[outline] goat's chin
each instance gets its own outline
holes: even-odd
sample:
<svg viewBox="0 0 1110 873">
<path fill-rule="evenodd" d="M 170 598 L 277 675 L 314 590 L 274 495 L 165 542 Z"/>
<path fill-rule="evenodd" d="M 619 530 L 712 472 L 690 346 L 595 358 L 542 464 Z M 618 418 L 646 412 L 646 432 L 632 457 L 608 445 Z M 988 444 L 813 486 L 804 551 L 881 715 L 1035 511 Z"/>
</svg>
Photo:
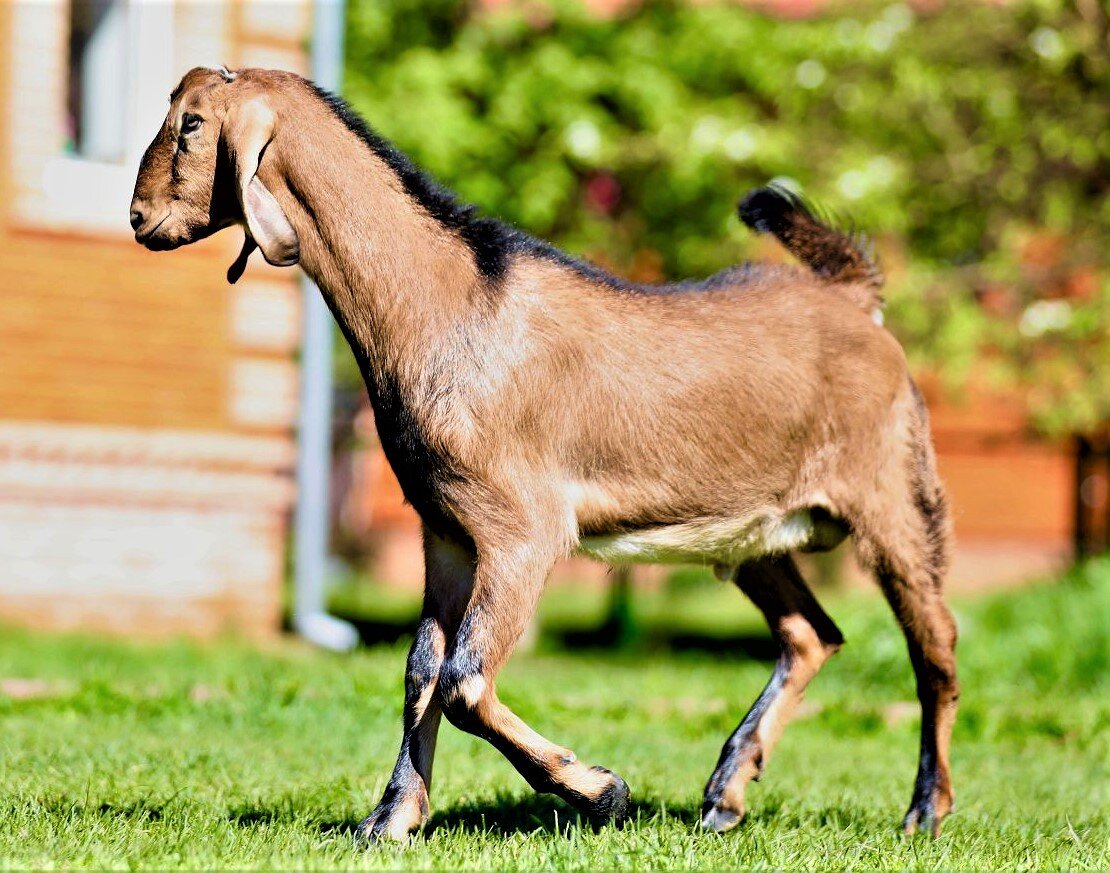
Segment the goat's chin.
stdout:
<svg viewBox="0 0 1110 873">
<path fill-rule="evenodd" d="M 171 251 L 189 243 L 189 241 L 174 237 L 151 236 L 139 241 L 143 246 L 149 250 L 154 251 Z"/>
<path fill-rule="evenodd" d="M 200 227 L 202 228 L 163 231 L 159 231 L 137 240 L 150 251 L 171 251 L 194 243 L 206 238 L 220 228 L 217 227 Z"/>
</svg>

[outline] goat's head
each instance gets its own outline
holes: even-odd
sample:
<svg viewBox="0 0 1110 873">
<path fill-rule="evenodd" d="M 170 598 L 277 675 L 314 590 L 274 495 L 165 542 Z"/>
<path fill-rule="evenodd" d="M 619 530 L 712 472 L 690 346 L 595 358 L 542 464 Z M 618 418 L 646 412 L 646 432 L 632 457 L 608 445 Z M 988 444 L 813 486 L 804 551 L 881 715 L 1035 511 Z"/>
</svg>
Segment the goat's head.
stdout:
<svg viewBox="0 0 1110 873">
<path fill-rule="evenodd" d="M 242 75 L 224 69 L 196 68 L 187 73 L 170 97 L 170 108 L 165 121 L 145 153 L 139 168 L 130 217 L 136 240 L 151 250 L 167 250 L 193 243 L 233 224 L 243 224 L 246 237 L 241 253 L 228 271 L 229 280 L 235 282 L 242 273 L 249 255 L 257 245 L 270 264 L 291 265 L 299 260 L 299 238 L 272 194 L 257 176 L 260 163 L 277 130 L 277 115 L 268 96 L 267 82 L 259 70 Z"/>
</svg>

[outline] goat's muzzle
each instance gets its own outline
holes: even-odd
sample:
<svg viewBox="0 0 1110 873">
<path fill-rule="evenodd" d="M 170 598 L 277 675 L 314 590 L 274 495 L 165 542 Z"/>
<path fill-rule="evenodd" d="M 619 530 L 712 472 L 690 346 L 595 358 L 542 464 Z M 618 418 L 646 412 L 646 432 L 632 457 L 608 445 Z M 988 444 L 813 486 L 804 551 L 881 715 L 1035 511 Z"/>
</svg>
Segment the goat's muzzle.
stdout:
<svg viewBox="0 0 1110 873">
<path fill-rule="evenodd" d="M 156 237 L 156 233 L 170 216 L 171 211 L 168 207 L 163 211 L 156 211 L 144 198 L 134 197 L 130 207 L 129 222 L 135 233 L 135 240 L 150 249 L 159 250 L 176 247 L 168 239 Z"/>
</svg>

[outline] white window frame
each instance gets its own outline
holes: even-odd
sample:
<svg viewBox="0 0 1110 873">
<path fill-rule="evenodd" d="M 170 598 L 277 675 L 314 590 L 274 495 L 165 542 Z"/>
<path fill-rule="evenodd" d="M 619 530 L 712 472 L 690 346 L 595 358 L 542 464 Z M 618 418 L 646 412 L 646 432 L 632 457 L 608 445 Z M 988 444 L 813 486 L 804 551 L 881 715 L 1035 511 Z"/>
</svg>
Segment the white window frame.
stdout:
<svg viewBox="0 0 1110 873">
<path fill-rule="evenodd" d="M 12 69 L 13 95 L 46 95 L 58 105 L 38 108 L 42 114 L 35 116 L 33 106 L 12 112 L 11 145 L 16 180 L 15 219 L 23 225 L 129 236 L 128 212 L 137 169 L 143 153 L 165 116 L 168 96 L 175 84 L 174 3 L 170 0 L 126 0 L 128 61 L 127 74 L 125 149 L 122 163 L 106 163 L 64 153 L 66 96 L 69 78 L 67 42 L 70 0 L 50 3 L 16 3 L 13 12 L 14 55 Z M 54 149 L 42 148 L 49 137 L 42 132 L 42 116 L 54 119 Z M 34 54 L 52 50 L 54 57 L 44 64 Z M 46 72 L 53 81 L 35 80 Z"/>
</svg>

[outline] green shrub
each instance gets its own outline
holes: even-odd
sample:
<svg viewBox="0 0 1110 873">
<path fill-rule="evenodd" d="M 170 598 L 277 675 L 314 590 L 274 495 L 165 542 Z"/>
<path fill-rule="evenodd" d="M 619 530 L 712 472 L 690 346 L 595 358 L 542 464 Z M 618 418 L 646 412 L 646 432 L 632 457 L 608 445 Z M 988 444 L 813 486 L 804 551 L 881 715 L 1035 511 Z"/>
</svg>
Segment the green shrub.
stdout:
<svg viewBox="0 0 1110 873">
<path fill-rule="evenodd" d="M 445 183 L 482 209 L 641 280 L 695 275 L 774 250 L 742 230 L 733 211 L 742 192 L 778 176 L 875 234 L 890 279 L 888 321 L 906 345 L 915 368 L 938 372 L 952 388 L 974 380 L 1024 390 L 1033 422 L 1051 433 L 1087 428 L 1110 417 L 1110 287 L 1103 258 L 1110 241 L 1110 75 L 1106 15 L 1095 4 L 950 2 L 926 14 L 904 4 L 857 4 L 805 21 L 779 19 L 732 4 L 647 2 L 608 20 L 571 5 L 514 5 L 509 11 L 477 12 L 467 3 L 351 0 L 346 94 L 377 128 Z"/>
</svg>

